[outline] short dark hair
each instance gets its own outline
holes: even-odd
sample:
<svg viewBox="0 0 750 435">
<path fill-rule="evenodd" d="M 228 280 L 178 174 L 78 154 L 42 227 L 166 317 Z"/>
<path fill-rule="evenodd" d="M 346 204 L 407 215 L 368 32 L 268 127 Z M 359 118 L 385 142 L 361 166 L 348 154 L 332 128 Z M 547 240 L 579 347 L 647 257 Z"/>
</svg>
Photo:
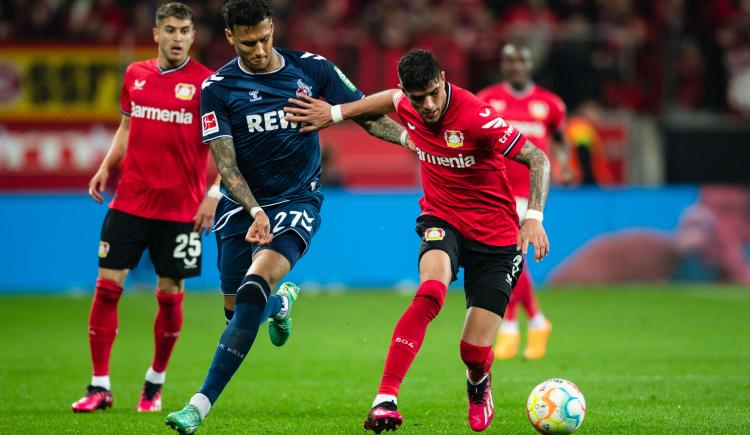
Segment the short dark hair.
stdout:
<svg viewBox="0 0 750 435">
<path fill-rule="evenodd" d="M 181 20 L 188 20 L 193 21 L 193 16 L 191 8 L 180 2 L 172 2 L 161 5 L 156 11 L 155 16 L 155 21 L 157 28 L 164 19 L 170 17 L 174 17 Z"/>
<path fill-rule="evenodd" d="M 272 16 L 268 0 L 230 0 L 222 7 L 222 14 L 225 22 L 226 28 L 232 30 L 235 25 L 244 26 L 253 26 Z"/>
<path fill-rule="evenodd" d="M 399 78 L 404 89 L 410 91 L 421 91 L 428 87 L 432 81 L 439 80 L 440 74 L 440 68 L 437 61 L 432 52 L 422 49 L 412 49 L 399 60 L 398 67 L 398 72 Z"/>
</svg>

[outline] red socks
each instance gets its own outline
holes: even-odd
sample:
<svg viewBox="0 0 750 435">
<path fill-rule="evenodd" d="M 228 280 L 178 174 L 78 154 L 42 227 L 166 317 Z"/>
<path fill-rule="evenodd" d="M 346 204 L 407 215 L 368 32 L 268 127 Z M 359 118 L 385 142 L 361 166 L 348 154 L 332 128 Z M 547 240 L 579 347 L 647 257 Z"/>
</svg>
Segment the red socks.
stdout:
<svg viewBox="0 0 750 435">
<path fill-rule="evenodd" d="M 179 336 L 183 321 L 183 316 L 182 303 L 185 293 L 167 293 L 157 290 L 156 295 L 158 302 L 158 310 L 154 325 L 155 349 L 154 359 L 151 366 L 152 369 L 157 372 L 164 372 L 166 368 L 175 344 Z"/>
<path fill-rule="evenodd" d="M 95 292 L 89 316 L 89 339 L 91 356 L 93 364 L 93 376 L 105 376 L 109 374 L 109 365 L 112 346 L 116 336 L 118 326 L 117 305 L 123 289 L 120 285 L 111 280 L 99 278 L 96 282 Z"/>
<path fill-rule="evenodd" d="M 468 369 L 470 379 L 474 382 L 479 382 L 490 369 L 494 358 L 492 351 L 492 346 L 479 346 L 473 345 L 462 340 L 460 343 L 460 351 L 461 357 Z"/>
<path fill-rule="evenodd" d="M 400 385 L 422 344 L 429 322 L 437 316 L 443 306 L 447 288 L 442 282 L 435 280 L 428 280 L 421 284 L 413 300 L 398 322 L 393 333 L 392 340 L 386 360 L 381 384 L 378 390 L 378 394 L 387 394 L 397 396 Z"/>
<path fill-rule="evenodd" d="M 520 302 L 525 310 L 529 319 L 533 318 L 539 311 L 538 305 L 533 290 L 533 284 L 530 275 L 526 268 L 524 268 L 515 287 L 512 292 L 511 297 L 507 306 L 504 319 L 510 321 L 515 320 L 517 316 L 517 307 Z"/>
</svg>

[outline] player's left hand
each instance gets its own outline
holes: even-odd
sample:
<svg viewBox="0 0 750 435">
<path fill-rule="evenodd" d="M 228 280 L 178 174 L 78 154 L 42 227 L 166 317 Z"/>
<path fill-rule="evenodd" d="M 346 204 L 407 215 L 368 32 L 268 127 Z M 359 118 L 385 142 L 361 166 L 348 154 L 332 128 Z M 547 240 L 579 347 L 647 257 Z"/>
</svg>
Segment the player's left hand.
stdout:
<svg viewBox="0 0 750 435">
<path fill-rule="evenodd" d="M 284 107 L 285 117 L 286 121 L 294 122 L 307 123 L 300 130 L 301 134 L 323 129 L 333 124 L 331 116 L 331 105 L 324 101 L 300 94 L 299 99 L 289 98 L 288 102 L 299 107 Z"/>
<path fill-rule="evenodd" d="M 264 246 L 270 244 L 273 239 L 273 235 L 270 230 L 270 221 L 265 212 L 261 210 L 255 214 L 255 217 L 246 235 L 245 240 L 253 244 L 260 246 Z"/>
<path fill-rule="evenodd" d="M 194 223 L 193 232 L 197 232 L 199 233 L 205 230 L 205 235 L 209 234 L 214 223 L 216 208 L 218 203 L 218 199 L 206 196 L 199 206 L 197 211 L 193 219 Z"/>
<path fill-rule="evenodd" d="M 528 251 L 529 244 L 533 244 L 534 248 L 535 260 L 540 261 L 549 254 L 549 242 L 544 228 L 541 222 L 535 219 L 525 219 L 523 225 L 518 234 L 517 249 L 521 251 L 525 257 Z"/>
</svg>

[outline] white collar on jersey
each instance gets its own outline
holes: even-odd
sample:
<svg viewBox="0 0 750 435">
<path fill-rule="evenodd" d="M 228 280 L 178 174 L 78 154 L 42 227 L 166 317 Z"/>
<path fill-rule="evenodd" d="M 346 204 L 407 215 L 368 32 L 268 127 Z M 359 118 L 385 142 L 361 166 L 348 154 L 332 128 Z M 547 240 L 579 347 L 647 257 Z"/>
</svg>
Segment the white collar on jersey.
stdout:
<svg viewBox="0 0 750 435">
<path fill-rule="evenodd" d="M 509 82 L 505 81 L 503 85 L 507 92 L 515 98 L 518 99 L 522 99 L 527 97 L 534 91 L 536 87 L 535 83 L 529 81 L 525 88 L 520 90 L 517 90 L 511 86 Z"/>
<path fill-rule="evenodd" d="M 450 83 L 446 81 L 446 91 L 447 97 L 446 95 L 447 102 L 446 100 L 446 105 L 440 116 L 440 118 L 442 118 L 448 110 L 451 102 L 452 92 L 452 87 Z"/>
<path fill-rule="evenodd" d="M 277 52 L 274 47 L 273 51 L 280 59 L 280 64 L 281 64 L 279 68 L 275 70 L 266 72 L 254 73 L 246 70 L 243 66 L 241 60 L 239 56 L 237 58 L 237 63 L 240 69 L 245 73 L 251 75 L 264 75 L 276 73 L 285 67 L 286 62 L 285 58 L 281 54 Z"/>
<path fill-rule="evenodd" d="M 159 64 L 157 58 L 157 67 L 161 74 L 167 74 L 181 69 L 186 66 L 189 62 L 190 61 L 190 57 L 188 56 L 184 62 L 180 66 L 170 69 L 162 69 Z"/>
</svg>

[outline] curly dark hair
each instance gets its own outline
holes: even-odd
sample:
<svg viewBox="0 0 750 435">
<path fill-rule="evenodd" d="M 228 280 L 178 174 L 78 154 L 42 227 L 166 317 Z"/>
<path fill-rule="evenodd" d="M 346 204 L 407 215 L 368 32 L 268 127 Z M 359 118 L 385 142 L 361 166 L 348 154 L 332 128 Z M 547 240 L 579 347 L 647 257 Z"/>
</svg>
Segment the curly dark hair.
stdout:
<svg viewBox="0 0 750 435">
<path fill-rule="evenodd" d="M 172 2 L 161 5 L 156 11 L 155 16 L 155 21 L 157 28 L 164 19 L 170 17 L 174 17 L 181 20 L 188 20 L 193 21 L 193 17 L 191 8 L 180 2 Z"/>
<path fill-rule="evenodd" d="M 398 72 L 399 78 L 404 89 L 408 91 L 421 91 L 427 88 L 430 83 L 440 78 L 440 68 L 437 61 L 432 52 L 422 49 L 412 49 L 399 59 L 398 68 Z"/>
<path fill-rule="evenodd" d="M 272 16 L 270 6 L 268 0 L 230 0 L 222 7 L 222 14 L 225 22 L 226 28 L 232 30 L 235 25 L 244 26 L 253 26 Z"/>
</svg>

